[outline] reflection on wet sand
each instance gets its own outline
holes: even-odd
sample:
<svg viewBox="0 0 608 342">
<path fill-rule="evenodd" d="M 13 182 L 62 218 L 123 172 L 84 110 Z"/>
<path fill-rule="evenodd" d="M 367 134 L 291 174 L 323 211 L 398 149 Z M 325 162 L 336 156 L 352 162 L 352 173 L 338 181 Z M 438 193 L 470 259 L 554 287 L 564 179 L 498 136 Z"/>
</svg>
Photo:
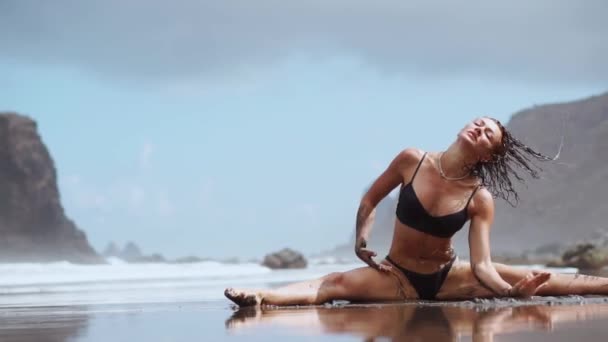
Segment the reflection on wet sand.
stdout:
<svg viewBox="0 0 608 342">
<path fill-rule="evenodd" d="M 608 318 L 608 304 L 563 305 L 559 306 L 536 305 L 494 308 L 482 308 L 455 306 L 388 305 L 378 305 L 335 307 L 296 308 L 249 308 L 239 309 L 226 322 L 226 328 L 231 332 L 246 331 L 250 328 L 267 326 L 288 328 L 306 334 L 348 334 L 362 337 L 368 342 L 377 337 L 389 338 L 393 341 L 437 341 L 456 340 L 460 337 L 470 336 L 475 341 L 492 341 L 495 335 L 510 333 L 533 331 L 552 331 L 561 323 Z"/>
<path fill-rule="evenodd" d="M 73 341 L 86 334 L 88 326 L 89 317 L 86 313 L 78 312 L 83 310 L 77 307 L 68 311 L 74 310 L 78 313 L 66 313 L 59 309 L 53 310 L 11 309 L 9 310 L 5 309 L 0 318 L 0 341 L 23 342 L 62 342 Z"/>
</svg>

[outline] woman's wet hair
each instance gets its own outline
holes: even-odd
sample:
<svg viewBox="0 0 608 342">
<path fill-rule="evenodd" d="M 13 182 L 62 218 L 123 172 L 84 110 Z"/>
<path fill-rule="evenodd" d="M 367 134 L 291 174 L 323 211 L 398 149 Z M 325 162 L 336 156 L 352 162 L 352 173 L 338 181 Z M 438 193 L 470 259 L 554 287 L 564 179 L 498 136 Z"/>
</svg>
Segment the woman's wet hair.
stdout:
<svg viewBox="0 0 608 342">
<path fill-rule="evenodd" d="M 490 118 L 497 124 L 502 133 L 502 141 L 488 161 L 480 161 L 472 167 L 472 174 L 476 176 L 481 180 L 481 184 L 491 192 L 494 197 L 502 198 L 514 207 L 518 201 L 519 197 L 513 183 L 515 179 L 520 182 L 525 181 L 520 174 L 522 171 L 527 173 L 534 178 L 539 178 L 539 172 L 543 170 L 533 162 L 538 161 L 554 161 L 557 157 L 552 158 L 535 151 L 516 138 L 496 119 Z"/>
</svg>

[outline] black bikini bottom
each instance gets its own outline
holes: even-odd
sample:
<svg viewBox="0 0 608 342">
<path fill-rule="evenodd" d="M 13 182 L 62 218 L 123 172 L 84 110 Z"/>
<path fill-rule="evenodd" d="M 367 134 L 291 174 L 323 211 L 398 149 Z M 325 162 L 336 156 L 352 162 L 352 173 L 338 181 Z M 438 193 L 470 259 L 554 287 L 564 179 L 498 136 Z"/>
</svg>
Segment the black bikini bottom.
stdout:
<svg viewBox="0 0 608 342">
<path fill-rule="evenodd" d="M 436 272 L 428 274 L 419 273 L 405 269 L 397 264 L 387 255 L 385 259 L 402 272 L 416 291 L 420 299 L 429 300 L 433 300 L 443 284 L 447 275 L 456 259 L 456 255 L 442 268 Z"/>
</svg>

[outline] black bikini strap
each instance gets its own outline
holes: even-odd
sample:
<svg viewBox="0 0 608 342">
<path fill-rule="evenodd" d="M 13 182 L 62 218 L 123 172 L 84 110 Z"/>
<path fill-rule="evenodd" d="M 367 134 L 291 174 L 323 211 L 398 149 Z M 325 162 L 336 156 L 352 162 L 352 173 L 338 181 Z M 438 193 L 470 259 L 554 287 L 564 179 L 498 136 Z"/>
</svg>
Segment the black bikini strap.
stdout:
<svg viewBox="0 0 608 342">
<path fill-rule="evenodd" d="M 477 186 L 473 191 L 467 202 L 466 206 L 464 207 L 466 208 L 468 207 L 470 202 L 474 196 L 477 191 L 481 186 Z"/>
<path fill-rule="evenodd" d="M 413 181 L 423 161 L 427 153 L 425 152 L 423 156 L 418 164 L 416 169 L 415 170 L 415 171 L 411 179 L 411 181 Z"/>
</svg>

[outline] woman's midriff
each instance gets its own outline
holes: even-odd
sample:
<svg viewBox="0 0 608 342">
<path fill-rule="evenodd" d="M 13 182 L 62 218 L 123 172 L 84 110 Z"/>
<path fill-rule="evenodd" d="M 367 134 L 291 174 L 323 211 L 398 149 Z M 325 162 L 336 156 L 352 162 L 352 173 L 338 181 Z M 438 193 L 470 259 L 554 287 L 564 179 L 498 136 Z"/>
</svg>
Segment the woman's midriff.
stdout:
<svg viewBox="0 0 608 342">
<path fill-rule="evenodd" d="M 397 221 L 395 227 L 392 243 L 389 253 L 390 258 L 401 267 L 419 273 L 432 273 L 437 271 L 450 261 L 455 256 L 450 238 L 438 238 L 413 229 Z"/>
</svg>

